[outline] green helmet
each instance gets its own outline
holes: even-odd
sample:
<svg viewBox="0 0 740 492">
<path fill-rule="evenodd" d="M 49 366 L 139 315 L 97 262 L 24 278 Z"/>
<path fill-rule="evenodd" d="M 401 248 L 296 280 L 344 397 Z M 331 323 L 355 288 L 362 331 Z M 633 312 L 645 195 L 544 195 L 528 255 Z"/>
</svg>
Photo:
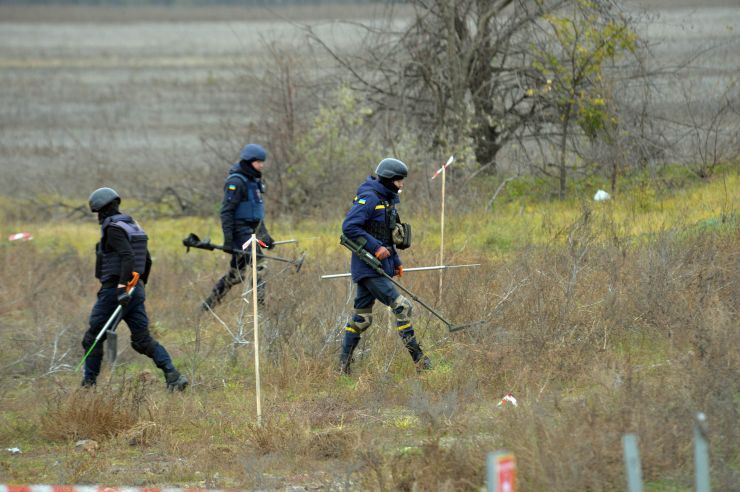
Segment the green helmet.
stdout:
<svg viewBox="0 0 740 492">
<path fill-rule="evenodd" d="M 98 212 L 103 208 L 116 200 L 120 204 L 120 197 L 116 191 L 111 188 L 104 187 L 96 190 L 90 195 L 88 202 L 92 212 Z"/>
<path fill-rule="evenodd" d="M 394 158 L 386 158 L 381 160 L 376 169 L 376 174 L 380 177 L 395 180 L 403 179 L 407 177 L 408 173 L 408 168 L 406 164 L 399 160 Z"/>
</svg>

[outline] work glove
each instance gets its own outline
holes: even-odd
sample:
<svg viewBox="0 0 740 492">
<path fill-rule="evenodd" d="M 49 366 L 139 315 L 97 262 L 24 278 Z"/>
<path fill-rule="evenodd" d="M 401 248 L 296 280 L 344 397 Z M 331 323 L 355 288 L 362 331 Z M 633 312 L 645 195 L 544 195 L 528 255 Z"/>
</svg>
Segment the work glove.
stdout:
<svg viewBox="0 0 740 492">
<path fill-rule="evenodd" d="M 266 232 L 261 235 L 260 236 L 259 238 L 264 244 L 265 249 L 272 249 L 274 246 L 274 241 L 272 237 L 267 233 Z"/>
<path fill-rule="evenodd" d="M 131 296 L 126 290 L 126 288 L 118 288 L 117 291 L 117 300 L 119 305 L 123 307 L 127 306 L 131 300 Z"/>
<path fill-rule="evenodd" d="M 233 240 L 233 236 L 231 235 L 224 235 L 223 248 L 226 249 L 230 249 L 232 248 Z"/>
<path fill-rule="evenodd" d="M 391 255 L 390 251 L 385 247 L 381 246 L 375 251 L 374 256 L 377 258 L 382 261 L 383 260 L 387 258 Z"/>
<path fill-rule="evenodd" d="M 404 273 L 403 266 L 401 265 L 400 265 L 394 269 L 395 276 L 402 277 Z"/>
</svg>

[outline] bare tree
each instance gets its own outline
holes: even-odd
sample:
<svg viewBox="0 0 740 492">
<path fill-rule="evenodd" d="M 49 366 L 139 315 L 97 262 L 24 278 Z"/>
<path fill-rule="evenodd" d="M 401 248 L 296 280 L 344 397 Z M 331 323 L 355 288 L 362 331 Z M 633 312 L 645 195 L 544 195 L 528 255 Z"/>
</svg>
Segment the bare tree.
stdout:
<svg viewBox="0 0 740 492">
<path fill-rule="evenodd" d="M 368 38 L 363 53 L 344 55 L 332 49 L 317 36 L 312 37 L 328 50 L 350 75 L 353 89 L 365 92 L 373 103 L 378 114 L 393 113 L 399 115 L 398 126 L 413 126 L 420 137 L 436 148 L 459 148 L 471 144 L 477 161 L 487 174 L 496 171 L 496 156 L 503 146 L 514 138 L 532 116 L 534 109 L 526 94 L 527 88 L 533 86 L 541 75 L 531 67 L 531 32 L 537 20 L 566 4 L 568 0 L 548 0 L 537 2 L 518 0 L 416 0 L 411 2 L 414 8 L 411 21 L 402 27 L 391 21 L 381 27 L 367 26 Z"/>
</svg>

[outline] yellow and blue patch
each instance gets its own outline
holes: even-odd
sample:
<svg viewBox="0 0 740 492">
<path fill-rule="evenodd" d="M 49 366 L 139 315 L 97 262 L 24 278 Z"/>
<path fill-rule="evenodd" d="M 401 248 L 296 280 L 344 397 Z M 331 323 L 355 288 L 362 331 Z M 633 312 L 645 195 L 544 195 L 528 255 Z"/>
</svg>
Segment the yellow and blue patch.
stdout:
<svg viewBox="0 0 740 492">
<path fill-rule="evenodd" d="M 236 185 L 232 184 L 231 183 L 228 187 L 228 190 L 233 191 L 237 190 L 236 189 Z"/>
</svg>

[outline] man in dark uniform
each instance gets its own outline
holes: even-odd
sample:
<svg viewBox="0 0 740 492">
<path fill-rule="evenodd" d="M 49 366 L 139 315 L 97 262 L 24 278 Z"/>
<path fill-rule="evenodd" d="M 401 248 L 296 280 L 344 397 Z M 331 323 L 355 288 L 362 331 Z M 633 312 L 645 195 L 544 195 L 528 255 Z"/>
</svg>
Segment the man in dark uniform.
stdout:
<svg viewBox="0 0 740 492">
<path fill-rule="evenodd" d="M 224 239 L 223 246 L 233 251 L 229 270 L 214 286 L 212 292 L 203 303 L 203 307 L 206 311 L 218 304 L 232 287 L 242 281 L 246 267 L 249 263 L 249 251 L 243 252 L 242 247 L 255 231 L 260 240 L 265 244 L 267 249 L 272 249 L 273 241 L 268 232 L 264 222 L 265 215 L 263 198 L 264 188 L 262 181 L 262 170 L 268 154 L 261 145 L 249 143 L 240 151 L 240 160 L 230 168 L 229 173 L 224 185 L 224 195 L 220 215 Z M 264 303 L 265 285 L 262 276 L 265 267 L 258 261 L 257 295 L 259 303 Z M 258 245 L 257 250 L 258 256 L 261 251 Z"/>
<path fill-rule="evenodd" d="M 89 202 L 90 210 L 98 215 L 98 220 L 101 226 L 101 240 L 96 246 L 96 277 L 101 283 L 89 320 L 89 327 L 81 341 L 86 353 L 93 344 L 96 337 L 119 305 L 123 307 L 120 318 L 127 323 L 131 333 L 131 344 L 134 350 L 151 358 L 164 374 L 168 390 L 184 390 L 188 384 L 188 380 L 174 366 L 168 351 L 152 337 L 148 328 L 149 323 L 145 307 L 145 288 L 151 268 L 151 258 L 147 246 L 148 236 L 129 215 L 119 213 L 120 196 L 112 188 L 99 188 L 90 195 Z M 85 361 L 83 386 L 94 386 L 102 364 L 104 334 Z M 133 277 L 133 272 L 140 273 L 140 280 L 130 294 L 126 289 L 126 285 Z"/>
<path fill-rule="evenodd" d="M 389 276 L 403 276 L 403 266 L 393 241 L 393 231 L 400 222 L 395 205 L 399 202 L 399 196 L 408 173 L 407 165 L 397 159 L 387 158 L 379 162 L 376 170 L 377 178 L 370 176 L 359 187 L 352 206 L 346 216 L 342 226 L 343 234 L 354 241 L 361 239 L 366 240 L 365 248 L 381 261 L 383 269 Z M 391 308 L 395 315 L 398 332 L 418 371 L 431 369 L 431 361 L 424 354 L 415 336 L 411 322 L 412 306 L 410 300 L 400 294 L 392 282 L 378 273 L 353 254 L 351 260 L 351 273 L 357 289 L 353 315 L 346 325 L 340 359 L 340 371 L 344 374 L 349 374 L 352 355 L 361 338 L 361 334 L 372 324 L 372 309 L 376 299 Z"/>
</svg>

